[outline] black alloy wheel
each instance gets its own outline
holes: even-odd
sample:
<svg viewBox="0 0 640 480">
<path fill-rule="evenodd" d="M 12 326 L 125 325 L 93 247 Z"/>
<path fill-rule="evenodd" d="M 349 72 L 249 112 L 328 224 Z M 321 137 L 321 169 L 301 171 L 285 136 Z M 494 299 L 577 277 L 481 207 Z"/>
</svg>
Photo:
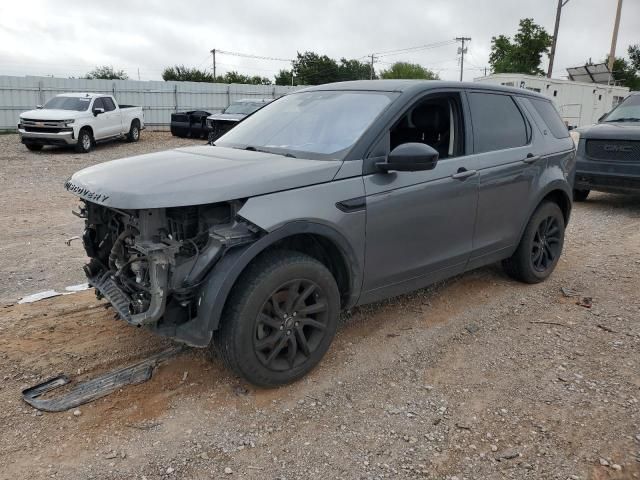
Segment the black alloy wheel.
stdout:
<svg viewBox="0 0 640 480">
<path fill-rule="evenodd" d="M 286 283 L 277 288 L 263 305 L 256 322 L 254 342 L 254 349 L 257 357 L 266 368 L 276 371 L 284 371 L 298 366 L 308 360 L 321 343 L 327 329 L 328 310 L 327 297 L 316 283 L 309 280 L 297 279 Z"/>
</svg>

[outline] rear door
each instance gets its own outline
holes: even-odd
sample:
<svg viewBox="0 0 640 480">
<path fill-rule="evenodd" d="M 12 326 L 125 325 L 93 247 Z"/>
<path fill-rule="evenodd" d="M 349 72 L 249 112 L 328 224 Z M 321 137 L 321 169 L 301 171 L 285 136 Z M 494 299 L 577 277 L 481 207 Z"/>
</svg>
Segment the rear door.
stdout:
<svg viewBox="0 0 640 480">
<path fill-rule="evenodd" d="M 122 133 L 122 129 L 121 112 L 117 109 L 113 100 L 111 97 L 102 97 L 103 104 L 105 109 L 104 118 L 105 136 L 114 136 L 118 135 Z"/>
<path fill-rule="evenodd" d="M 473 143 L 474 153 L 479 162 L 479 191 L 477 217 L 473 243 L 473 249 L 468 268 L 473 268 L 504 257 L 519 241 L 520 234 L 529 211 L 534 185 L 544 169 L 546 162 L 532 142 L 535 133 L 525 111 L 512 94 L 508 93 L 479 90 L 467 92 L 473 130 Z"/>
</svg>

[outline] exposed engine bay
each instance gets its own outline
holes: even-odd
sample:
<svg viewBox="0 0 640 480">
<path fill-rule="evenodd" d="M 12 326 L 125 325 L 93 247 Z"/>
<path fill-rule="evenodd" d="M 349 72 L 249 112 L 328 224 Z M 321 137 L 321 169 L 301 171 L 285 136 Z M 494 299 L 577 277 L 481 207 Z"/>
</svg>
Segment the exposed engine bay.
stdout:
<svg viewBox="0 0 640 480">
<path fill-rule="evenodd" d="M 261 229 L 235 215 L 244 203 L 240 200 L 204 205 L 168 208 L 131 210 L 119 210 L 83 200 L 78 216 L 86 219 L 83 244 L 90 261 L 84 267 L 85 274 L 99 298 L 106 298 L 122 318 L 132 325 L 145 326 L 170 323 L 176 325 L 187 322 L 196 316 L 197 310 L 194 299 L 207 274 L 229 249 L 251 242 L 260 235 Z"/>
</svg>

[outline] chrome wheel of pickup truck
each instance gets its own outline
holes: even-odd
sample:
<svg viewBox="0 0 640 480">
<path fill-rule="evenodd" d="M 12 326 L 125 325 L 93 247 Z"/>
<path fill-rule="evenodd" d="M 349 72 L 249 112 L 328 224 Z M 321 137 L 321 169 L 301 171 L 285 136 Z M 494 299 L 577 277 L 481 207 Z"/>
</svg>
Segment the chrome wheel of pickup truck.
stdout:
<svg viewBox="0 0 640 480">
<path fill-rule="evenodd" d="M 239 375 L 256 385 L 270 387 L 289 383 L 301 377 L 315 367 L 327 351 L 336 331 L 340 307 L 340 296 L 335 280 L 330 271 L 319 261 L 307 255 L 293 251 L 273 251 L 265 254 L 247 269 L 235 285 L 223 317 L 221 326 L 215 337 L 215 343 L 226 365 Z"/>
<path fill-rule="evenodd" d="M 132 122 L 130 129 L 127 135 L 127 140 L 130 142 L 136 142 L 139 140 L 140 136 L 140 127 L 137 121 L 138 120 L 136 120 Z"/>
<path fill-rule="evenodd" d="M 83 153 L 88 153 L 91 149 L 93 145 L 93 137 L 88 129 L 84 129 L 80 131 L 78 138 L 78 142 L 76 146 L 76 151 Z"/>
</svg>

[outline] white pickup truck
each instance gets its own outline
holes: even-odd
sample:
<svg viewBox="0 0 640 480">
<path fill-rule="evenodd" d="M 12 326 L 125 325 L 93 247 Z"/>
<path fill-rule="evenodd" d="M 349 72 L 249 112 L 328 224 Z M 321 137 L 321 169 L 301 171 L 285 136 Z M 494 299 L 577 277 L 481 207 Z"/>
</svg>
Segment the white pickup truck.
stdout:
<svg viewBox="0 0 640 480">
<path fill-rule="evenodd" d="M 18 127 L 21 142 L 31 151 L 41 150 L 44 145 L 73 145 L 78 152 L 88 153 L 96 142 L 125 137 L 130 142 L 137 142 L 144 127 L 144 118 L 142 107 L 118 104 L 113 96 L 93 93 L 68 93 L 52 97 L 45 105 L 21 114 Z"/>
</svg>

